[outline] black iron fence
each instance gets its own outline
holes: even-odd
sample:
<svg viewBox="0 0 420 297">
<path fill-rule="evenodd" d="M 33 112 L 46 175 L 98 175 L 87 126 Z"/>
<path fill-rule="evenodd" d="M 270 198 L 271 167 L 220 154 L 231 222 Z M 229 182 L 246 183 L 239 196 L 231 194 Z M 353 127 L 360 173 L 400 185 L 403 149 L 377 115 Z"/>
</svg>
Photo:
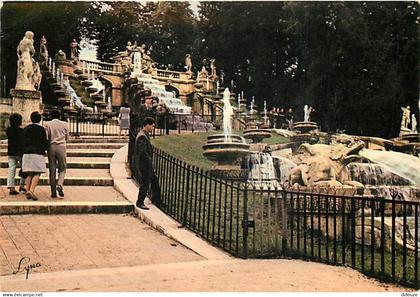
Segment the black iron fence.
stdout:
<svg viewBox="0 0 420 297">
<path fill-rule="evenodd" d="M 257 258 L 295 257 L 337 265 L 345 265 L 381 279 L 419 288 L 419 202 L 402 201 L 380 198 L 362 197 L 323 193 L 300 192 L 278 187 L 268 188 L 251 186 L 247 183 L 238 183 L 224 180 L 198 168 L 185 163 L 154 147 L 153 162 L 155 171 L 160 181 L 162 193 L 162 210 L 186 227 L 220 248 L 236 256 L 246 258 L 250 257 Z"/>
<path fill-rule="evenodd" d="M 66 116 L 69 124 L 69 131 L 70 135 L 78 137 L 79 136 L 114 136 L 119 135 L 120 130 L 118 121 L 114 118 L 103 113 L 91 113 L 83 114 L 77 113 L 79 114 L 71 114 Z"/>
<path fill-rule="evenodd" d="M 102 113 L 89 113 L 85 114 L 73 114 L 65 115 L 69 124 L 70 134 L 73 136 L 114 136 L 119 135 L 120 128 L 116 115 L 112 116 Z M 211 121 L 211 116 L 203 116 L 184 114 L 167 114 L 167 115 L 155 117 L 156 123 L 155 135 L 161 135 L 187 132 L 208 131 L 219 127 L 219 122 L 221 121 L 221 117 L 217 116 L 212 116 L 217 122 Z M 137 127 L 133 127 L 137 132 L 141 127 L 139 122 Z"/>
</svg>

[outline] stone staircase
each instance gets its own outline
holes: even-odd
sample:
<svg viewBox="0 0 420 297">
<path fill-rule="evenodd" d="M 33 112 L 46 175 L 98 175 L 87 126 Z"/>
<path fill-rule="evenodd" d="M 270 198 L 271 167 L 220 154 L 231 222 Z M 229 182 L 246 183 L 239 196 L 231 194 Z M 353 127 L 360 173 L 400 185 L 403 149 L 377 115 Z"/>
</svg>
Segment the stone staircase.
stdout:
<svg viewBox="0 0 420 297">
<path fill-rule="evenodd" d="M 64 199 L 54 199 L 50 198 L 50 191 L 48 173 L 41 175 L 40 181 L 35 193 L 39 199 L 38 201 L 27 200 L 24 194 L 20 194 L 16 196 L 9 196 L 6 186 L 7 178 L 7 142 L 0 142 L 0 183 L 2 186 L 0 192 L 0 214 L 30 214 L 87 213 L 125 213 L 133 210 L 133 205 L 114 189 L 113 184 L 113 180 L 110 174 L 110 165 L 113 154 L 122 147 L 127 144 L 127 139 L 94 137 L 87 137 L 76 139 L 70 139 L 67 145 L 67 168 L 64 189 L 65 195 Z M 18 184 L 18 177 L 16 177 L 16 184 Z M 48 161 L 45 157 L 47 164 L 48 168 Z"/>
</svg>

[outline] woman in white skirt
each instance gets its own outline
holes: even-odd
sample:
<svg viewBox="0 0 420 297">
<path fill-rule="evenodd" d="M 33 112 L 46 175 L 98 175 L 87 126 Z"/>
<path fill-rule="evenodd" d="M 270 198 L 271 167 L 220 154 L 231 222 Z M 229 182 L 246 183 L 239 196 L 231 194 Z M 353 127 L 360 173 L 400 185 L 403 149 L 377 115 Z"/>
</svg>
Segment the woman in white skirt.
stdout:
<svg viewBox="0 0 420 297">
<path fill-rule="evenodd" d="M 38 200 L 34 193 L 41 174 L 46 172 L 45 156 L 48 145 L 47 135 L 45 129 L 40 125 L 41 115 L 37 112 L 33 112 L 31 115 L 32 124 L 25 127 L 23 134 L 23 150 L 22 171 L 26 176 L 26 187 L 27 191 L 26 196 L 27 199 Z"/>
<path fill-rule="evenodd" d="M 127 131 L 127 135 L 128 135 L 128 131 L 130 127 L 130 109 L 127 103 L 123 103 L 123 104 L 120 109 L 119 116 L 118 118 L 120 127 L 119 134 L 120 137 L 121 135 L 122 130 L 123 131 Z M 126 134 L 123 132 L 123 136 L 124 135 Z"/>
</svg>

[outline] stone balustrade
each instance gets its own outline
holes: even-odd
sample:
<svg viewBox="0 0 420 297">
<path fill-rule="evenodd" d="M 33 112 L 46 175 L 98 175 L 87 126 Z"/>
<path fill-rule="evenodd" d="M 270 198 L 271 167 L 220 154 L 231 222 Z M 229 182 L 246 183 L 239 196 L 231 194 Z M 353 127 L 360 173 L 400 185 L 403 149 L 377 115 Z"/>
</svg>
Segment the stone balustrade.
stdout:
<svg viewBox="0 0 420 297">
<path fill-rule="evenodd" d="M 106 73 L 120 73 L 123 71 L 122 66 L 121 64 L 102 62 L 90 61 L 84 60 L 79 61 L 89 70 L 92 71 L 98 71 Z"/>
<path fill-rule="evenodd" d="M 150 74 L 155 77 L 160 78 L 176 79 L 183 80 L 187 80 L 191 79 L 191 75 L 189 73 L 176 71 L 167 70 L 163 70 L 154 68 L 154 69 L 151 70 Z"/>
</svg>

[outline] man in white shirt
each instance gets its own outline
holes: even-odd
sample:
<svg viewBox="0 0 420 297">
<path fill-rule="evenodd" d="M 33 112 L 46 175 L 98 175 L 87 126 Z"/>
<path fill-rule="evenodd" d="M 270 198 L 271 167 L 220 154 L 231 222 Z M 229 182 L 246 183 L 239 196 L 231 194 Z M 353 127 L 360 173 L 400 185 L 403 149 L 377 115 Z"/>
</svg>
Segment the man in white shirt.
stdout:
<svg viewBox="0 0 420 297">
<path fill-rule="evenodd" d="M 47 137 L 50 143 L 48 151 L 49 171 L 49 175 L 51 190 L 51 198 L 57 198 L 57 191 L 61 198 L 64 197 L 63 185 L 65 176 L 66 168 L 66 142 L 68 138 L 69 131 L 67 122 L 60 120 L 60 111 L 56 110 L 52 110 L 50 114 L 52 119 L 51 121 L 45 123 L 45 128 L 47 133 Z M 56 179 L 56 173 L 58 167 L 58 182 Z"/>
</svg>

